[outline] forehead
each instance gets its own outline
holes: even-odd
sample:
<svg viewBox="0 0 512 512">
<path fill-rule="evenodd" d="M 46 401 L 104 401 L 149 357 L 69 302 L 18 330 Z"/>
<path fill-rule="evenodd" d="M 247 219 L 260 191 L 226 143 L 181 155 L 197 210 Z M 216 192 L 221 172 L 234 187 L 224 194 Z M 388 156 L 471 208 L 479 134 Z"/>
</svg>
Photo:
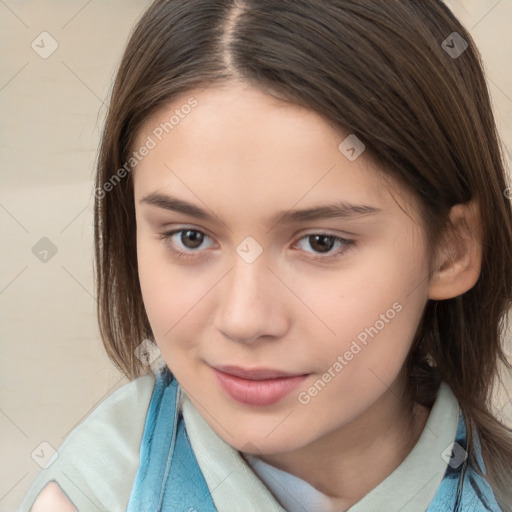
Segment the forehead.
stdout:
<svg viewBox="0 0 512 512">
<path fill-rule="evenodd" d="M 153 147 L 137 166 L 134 172 L 135 185 L 139 196 L 158 189 L 163 192 L 178 185 L 191 198 L 190 191 L 209 195 L 213 191 L 225 200 L 234 200 L 233 193 L 248 200 L 264 193 L 269 200 L 287 204 L 299 200 L 304 206 L 325 197 L 364 202 L 383 208 L 391 199 L 388 192 L 391 181 L 365 154 L 364 150 L 357 156 L 363 147 L 354 135 L 337 128 L 314 111 L 279 99 L 249 85 L 234 82 L 213 88 L 196 89 L 186 92 L 161 108 L 144 123 L 137 136 L 133 149 L 142 148 L 150 139 Z M 186 190 L 185 179 L 192 190 Z M 393 182 L 393 189 L 399 189 L 398 185 Z M 179 176 L 185 180 L 178 184 Z"/>
<path fill-rule="evenodd" d="M 224 139 L 224 133 L 229 131 L 231 145 L 245 146 L 248 152 L 251 148 L 250 143 L 265 140 L 266 144 L 283 145 L 293 136 L 295 141 L 289 141 L 296 152 L 306 143 L 316 145 L 323 140 L 327 145 L 331 140 L 326 140 L 325 133 L 330 132 L 330 138 L 338 139 L 343 135 L 314 111 L 290 102 L 281 100 L 250 85 L 235 81 L 231 81 L 218 86 L 191 90 L 180 95 L 163 106 L 145 121 L 138 134 L 136 145 L 140 145 L 145 136 L 152 134 L 158 136 L 159 128 L 163 129 L 162 138 L 185 139 L 190 143 L 203 146 Z"/>
</svg>

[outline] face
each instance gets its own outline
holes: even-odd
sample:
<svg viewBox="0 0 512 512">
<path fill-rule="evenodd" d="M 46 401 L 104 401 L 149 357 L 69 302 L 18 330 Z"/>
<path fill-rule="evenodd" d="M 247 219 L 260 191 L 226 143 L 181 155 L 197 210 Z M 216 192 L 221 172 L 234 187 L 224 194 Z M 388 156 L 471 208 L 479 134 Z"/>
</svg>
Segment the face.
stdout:
<svg viewBox="0 0 512 512">
<path fill-rule="evenodd" d="M 397 381 L 428 296 L 428 263 L 425 241 L 413 199 L 384 176 L 362 151 L 359 156 L 349 149 L 355 143 L 313 111 L 280 101 L 243 83 L 230 83 L 218 88 L 190 91 L 148 120 L 138 134 L 134 150 L 150 148 L 133 171 L 137 226 L 138 269 L 145 308 L 158 346 L 169 367 L 197 409 L 217 434 L 236 449 L 270 454 L 302 448 L 357 421 Z M 273 370 L 286 373 L 288 377 L 262 372 L 240 377 L 213 368 L 233 366 L 248 370 Z"/>
</svg>

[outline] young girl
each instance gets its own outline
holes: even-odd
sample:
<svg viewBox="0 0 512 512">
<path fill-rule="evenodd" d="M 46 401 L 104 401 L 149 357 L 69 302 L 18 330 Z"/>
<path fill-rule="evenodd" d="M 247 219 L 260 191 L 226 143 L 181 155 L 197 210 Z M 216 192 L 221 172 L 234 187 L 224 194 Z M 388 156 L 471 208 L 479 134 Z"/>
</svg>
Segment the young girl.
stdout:
<svg viewBox="0 0 512 512">
<path fill-rule="evenodd" d="M 512 212 L 500 145 L 478 52 L 469 34 L 440 0 L 156 0 L 137 24 L 118 71 L 101 144 L 96 182 L 95 233 L 99 324 L 108 355 L 132 381 L 111 395 L 63 442 L 57 459 L 33 482 L 20 511 L 305 511 L 512 511 L 512 432 L 503 418 L 493 416 L 490 400 L 501 371 L 511 371 L 502 340 L 512 299 Z M 165 364 L 151 373 L 155 350 Z"/>
</svg>

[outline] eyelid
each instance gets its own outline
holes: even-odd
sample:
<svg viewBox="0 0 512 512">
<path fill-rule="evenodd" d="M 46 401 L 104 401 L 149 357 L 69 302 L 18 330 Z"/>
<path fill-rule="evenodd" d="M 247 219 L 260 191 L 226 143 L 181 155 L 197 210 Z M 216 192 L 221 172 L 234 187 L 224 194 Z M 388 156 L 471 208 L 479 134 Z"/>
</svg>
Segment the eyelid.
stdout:
<svg viewBox="0 0 512 512">
<path fill-rule="evenodd" d="M 305 236 L 319 234 L 336 237 L 342 238 L 349 237 L 355 237 L 359 236 L 355 233 L 351 233 L 347 231 L 343 231 L 332 229 L 326 228 L 322 228 L 308 228 L 304 231 L 300 231 L 293 237 L 301 238 Z"/>
</svg>

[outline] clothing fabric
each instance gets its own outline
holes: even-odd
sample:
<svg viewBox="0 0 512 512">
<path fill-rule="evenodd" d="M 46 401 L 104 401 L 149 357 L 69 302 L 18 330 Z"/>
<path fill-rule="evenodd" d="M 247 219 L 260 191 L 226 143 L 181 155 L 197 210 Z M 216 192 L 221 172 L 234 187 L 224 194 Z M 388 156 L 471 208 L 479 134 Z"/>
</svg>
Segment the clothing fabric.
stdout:
<svg viewBox="0 0 512 512">
<path fill-rule="evenodd" d="M 413 450 L 398 469 L 359 502 L 346 510 L 357 512 L 376 510 L 399 511 L 411 510 L 417 512 L 424 510 L 428 512 L 449 511 L 486 511 L 501 512 L 491 488 L 468 463 L 466 448 L 466 432 L 464 419 L 457 406 L 457 424 L 455 440 L 436 453 L 438 458 L 445 457 L 445 464 L 436 464 L 434 455 L 426 461 L 417 458 Z M 174 443 L 181 459 L 185 450 L 189 459 L 195 459 L 201 452 L 200 448 L 194 451 L 185 430 L 179 431 L 180 417 L 176 409 L 166 408 L 167 415 L 149 416 L 144 436 L 151 443 L 152 436 L 158 434 L 158 420 L 169 426 L 174 413 L 174 433 L 172 438 L 163 446 L 152 464 L 150 451 L 141 452 L 141 466 L 136 479 L 128 512 L 136 512 L 143 502 L 148 508 L 143 510 L 161 511 L 170 510 L 186 510 L 185 505 L 193 503 L 193 509 L 209 511 L 216 510 L 213 494 L 205 490 L 204 474 L 197 482 L 197 487 L 204 493 L 198 502 L 193 502 L 187 493 L 175 493 L 176 483 L 168 475 L 168 470 L 173 464 L 171 451 Z M 165 394 L 169 396 L 168 400 L 178 401 L 178 386 L 169 371 L 158 377 L 152 402 L 159 403 Z M 196 440 L 199 431 L 209 432 L 207 451 L 215 444 L 223 445 L 224 441 L 204 422 L 203 426 L 197 415 L 191 414 L 190 401 L 183 409 L 189 420 L 189 432 L 195 432 Z M 235 449 L 226 444 L 223 454 L 231 452 L 231 460 L 221 454 L 217 464 L 225 471 L 230 469 L 230 463 L 233 470 L 227 476 L 227 480 L 237 467 Z M 419 489 L 407 486 L 411 461 L 417 465 L 411 469 L 422 482 L 427 475 L 430 479 Z M 233 502 L 233 494 L 224 492 L 231 499 L 222 503 L 218 510 L 241 510 L 239 503 Z M 456 402 L 448 387 L 444 383 L 440 391 L 446 401 Z M 425 462 L 429 463 L 437 470 L 431 478 L 429 474 L 421 476 L 421 470 L 425 468 Z M 485 474 L 485 467 L 477 443 L 477 462 Z M 299 506 L 299 502 L 290 498 L 289 502 L 295 510 L 312 510 Z M 420 437 L 428 437 L 429 431 L 434 425 L 432 420 Z M 276 510 L 286 510 L 276 501 L 270 505 Z M 170 496 L 169 509 L 162 507 L 166 496 Z M 211 476 L 211 465 L 204 465 L 203 471 Z M 307 484 L 295 477 L 295 487 Z M 426 441 L 422 439 L 415 447 L 419 451 Z M 441 482 L 437 487 L 429 486 L 437 478 Z M 397 493 L 382 492 L 387 487 L 389 492 L 390 485 Z M 192 487 L 196 484 L 190 479 L 187 484 Z M 434 416 L 429 418 L 435 420 L 439 413 L 437 409 Z M 145 469 L 146 465 L 151 467 L 152 471 Z M 445 444 L 442 440 L 438 448 Z M 210 489 L 219 489 L 214 487 L 210 484 Z M 180 479 L 176 485 L 182 485 Z M 288 491 L 288 498 L 293 495 Z M 421 493 L 428 487 L 428 491 Z"/>
<path fill-rule="evenodd" d="M 450 446 L 456 435 L 459 418 L 459 408 L 456 400 L 448 386 L 441 384 L 436 402 L 432 408 L 422 434 L 411 452 L 395 471 L 356 504 L 350 508 L 350 512 L 362 512 L 380 510 L 401 510 L 401 512 L 416 512 L 426 510 L 433 498 L 446 470 L 447 458 L 441 455 Z M 258 457 L 244 454 L 246 460 L 288 512 L 329 512 L 347 509 L 346 500 L 333 499 L 322 493 L 303 480 L 266 463 Z M 202 437 L 198 434 L 206 429 L 202 417 L 196 413 L 185 394 L 183 398 L 183 412 L 194 450 L 200 463 L 204 452 L 210 451 L 212 446 L 218 441 L 214 438 L 207 439 L 207 443 L 200 443 Z M 208 481 L 211 470 L 207 464 L 202 470 Z"/>
<path fill-rule="evenodd" d="M 28 512 L 43 488 L 51 481 L 56 482 L 80 512 L 125 512 L 139 463 L 140 443 L 145 424 L 146 414 L 155 384 L 155 375 L 148 375 L 134 380 L 122 386 L 100 403 L 96 409 L 69 434 L 57 450 L 58 458 L 46 469 L 41 470 L 31 485 L 18 508 L 18 512 Z"/>
<path fill-rule="evenodd" d="M 126 512 L 146 512 L 198 510 L 212 512 L 216 510 L 211 495 L 192 450 L 181 416 L 177 395 L 178 383 L 169 373 L 161 373 L 157 379 L 149 408 L 141 446 L 140 464 Z"/>
<path fill-rule="evenodd" d="M 272 487 L 269 479 L 239 452 L 223 441 L 207 423 L 165 367 L 157 376 L 141 377 L 122 387 L 109 397 L 80 425 L 68 437 L 58 451 L 60 457 L 47 469 L 42 471 L 29 490 L 17 512 L 28 512 L 39 493 L 49 481 L 56 481 L 80 512 L 90 511 L 152 510 L 241 512 L 279 512 L 295 510 Z M 465 425 L 451 390 L 443 384 L 420 439 L 410 454 L 392 474 L 348 511 L 352 512 L 401 510 L 393 505 L 393 499 L 405 494 L 419 482 L 425 487 L 419 494 L 427 505 L 423 508 L 402 508 L 402 512 L 407 510 L 432 512 L 458 510 L 462 512 L 500 511 L 489 486 L 467 464 L 467 458 L 462 464 L 448 464 L 450 440 L 465 448 Z M 426 452 L 437 450 L 443 444 L 447 447 L 444 461 L 438 464 L 432 482 L 439 481 L 430 492 L 426 474 L 415 483 L 406 477 L 417 469 L 428 467 Z M 307 482 L 297 479 L 286 488 L 293 495 L 298 496 L 297 489 L 306 489 Z M 453 458 L 460 459 L 461 452 L 455 446 Z M 445 439 L 435 448 L 436 436 Z M 286 478 L 298 478 L 285 472 Z"/>
</svg>

